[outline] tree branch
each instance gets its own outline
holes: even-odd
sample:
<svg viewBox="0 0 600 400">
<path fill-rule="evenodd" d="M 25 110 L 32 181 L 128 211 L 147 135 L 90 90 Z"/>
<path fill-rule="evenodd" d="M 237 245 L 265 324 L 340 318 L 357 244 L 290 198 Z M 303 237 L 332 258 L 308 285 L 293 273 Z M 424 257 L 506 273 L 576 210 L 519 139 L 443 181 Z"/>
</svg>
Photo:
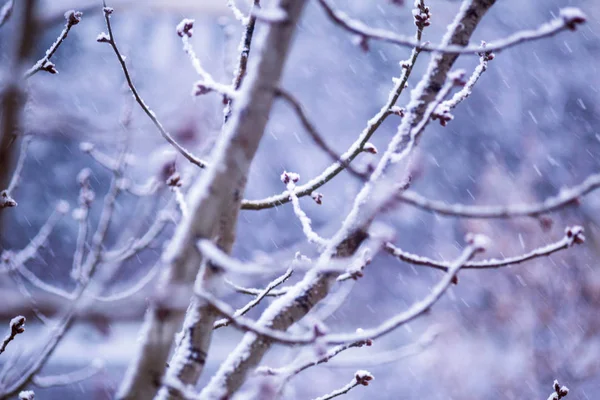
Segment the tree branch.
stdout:
<svg viewBox="0 0 600 400">
<path fill-rule="evenodd" d="M 333 9 L 326 0 L 318 0 L 328 17 L 336 24 L 346 30 L 363 38 L 387 42 L 397 45 L 417 48 L 422 51 L 453 54 L 479 54 L 483 49 L 479 46 L 454 45 L 444 44 L 438 45 L 425 43 L 382 29 L 371 28 L 359 21 L 351 19 L 343 13 Z M 565 8 L 560 10 L 559 17 L 542 25 L 534 30 L 524 30 L 513 34 L 506 38 L 490 42 L 485 48 L 490 51 L 500 51 L 519 44 L 549 37 L 566 30 L 575 30 L 576 26 L 585 22 L 586 18 L 583 12 L 575 8 Z"/>
</svg>

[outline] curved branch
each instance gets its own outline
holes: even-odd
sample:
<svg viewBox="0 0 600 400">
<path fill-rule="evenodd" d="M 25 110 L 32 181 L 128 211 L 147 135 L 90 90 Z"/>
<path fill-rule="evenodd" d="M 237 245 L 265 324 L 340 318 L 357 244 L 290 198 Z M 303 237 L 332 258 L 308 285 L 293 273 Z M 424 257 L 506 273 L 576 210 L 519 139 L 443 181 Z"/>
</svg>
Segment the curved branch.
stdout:
<svg viewBox="0 0 600 400">
<path fill-rule="evenodd" d="M 377 40 L 408 47 L 415 47 L 422 51 L 452 54 L 478 54 L 483 50 L 482 46 L 437 45 L 425 43 L 382 29 L 372 28 L 357 20 L 351 19 L 345 14 L 336 10 L 325 0 L 318 0 L 328 17 L 336 24 L 346 30 L 363 38 Z M 559 17 L 543 24 L 535 30 L 525 30 L 517 32 L 505 38 L 490 43 L 484 48 L 488 51 L 500 51 L 522 43 L 541 39 L 553 36 L 565 30 L 575 30 L 577 26 L 587 21 L 585 15 L 581 10 L 574 8 L 565 8 L 560 10 Z"/>
<path fill-rule="evenodd" d="M 544 257 L 573 246 L 575 244 L 582 244 L 585 239 L 582 228 L 578 226 L 566 228 L 564 237 L 560 240 L 542 247 L 537 248 L 527 253 L 521 255 L 499 259 L 489 259 L 477 261 L 470 261 L 465 264 L 463 269 L 488 269 L 499 268 L 522 263 L 537 258 Z M 390 254 L 400 260 L 411 264 L 430 267 L 446 271 L 450 269 L 450 263 L 435 260 L 407 252 L 399 248 L 388 242 L 384 246 L 385 250 Z"/>
<path fill-rule="evenodd" d="M 558 194 L 538 203 L 527 203 L 504 206 L 474 206 L 459 204 L 452 204 L 442 201 L 428 199 L 413 191 L 405 191 L 396 195 L 397 199 L 427 211 L 449 216 L 472 218 L 506 218 L 524 216 L 535 217 L 550 212 L 554 211 L 572 204 L 577 204 L 580 197 L 589 193 L 600 187 L 600 174 L 591 174 L 583 182 L 570 188 L 562 189 Z"/>
</svg>

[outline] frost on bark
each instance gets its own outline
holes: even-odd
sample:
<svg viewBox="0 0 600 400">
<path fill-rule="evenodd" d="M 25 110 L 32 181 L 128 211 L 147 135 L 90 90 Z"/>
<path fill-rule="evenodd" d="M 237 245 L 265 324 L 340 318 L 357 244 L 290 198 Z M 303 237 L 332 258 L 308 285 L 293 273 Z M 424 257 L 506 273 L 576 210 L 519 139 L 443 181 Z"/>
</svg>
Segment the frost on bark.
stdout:
<svg viewBox="0 0 600 400">
<path fill-rule="evenodd" d="M 330 286 L 336 280 L 337 274 L 310 271 L 301 283 L 271 305 L 260 318 L 259 323 L 276 330 L 285 330 L 305 316 L 312 308 L 328 294 Z M 432 58 L 426 73 L 411 95 L 411 101 L 396 135 L 388 148 L 389 155 L 398 151 L 411 139 L 411 133 L 422 121 L 427 109 L 432 105 L 447 79 L 450 70 L 459 54 L 440 53 Z M 247 333 L 241 342 L 220 367 L 217 373 L 201 393 L 201 399 L 214 399 L 229 398 L 240 388 L 249 372 L 258 365 L 273 343 L 252 333 Z M 473 32 L 484 15 L 496 0 L 473 0 L 464 2 L 453 23 L 449 27 L 441 45 L 467 45 Z M 357 198 L 355 209 L 350 214 L 345 224 L 345 231 L 338 240 L 340 245 L 345 243 L 359 232 L 365 232 L 369 221 L 358 222 L 358 208 L 369 202 L 361 202 L 373 191 L 371 185 L 367 184 Z M 391 164 L 384 154 L 383 159 L 371 179 L 378 180 Z M 355 246 L 346 246 L 343 256 L 351 256 L 360 244 L 360 240 Z M 361 214 L 368 215 L 365 210 L 361 210 Z M 340 248 L 336 246 L 338 253 Z"/>
<path fill-rule="evenodd" d="M 195 278 L 203 259 L 196 246 L 198 239 L 212 239 L 219 234 L 218 244 L 227 251 L 233 242 L 236 221 L 250 166 L 265 128 L 296 24 L 305 4 L 305 0 L 279 0 L 272 5 L 282 10 L 287 14 L 286 20 L 268 24 L 256 34 L 256 54 L 251 59 L 247 76 L 234 103 L 231 119 L 226 125 L 213 153 L 211 165 L 198 179 L 193 186 L 188 199 L 189 215 L 179 226 L 168 249 L 163 255 L 164 271 L 157 292 L 147 312 L 141 334 L 140 345 L 136 358 L 129 368 L 124 381 L 117 395 L 118 399 L 150 399 L 155 395 L 161 384 L 163 373 L 175 334 L 180 328 L 185 312 L 183 305 L 190 299 Z M 191 353 L 188 347 L 179 346 L 182 354 L 176 353 L 171 373 L 186 383 L 195 383 L 202 369 L 203 357 L 207 350 L 215 317 L 209 308 L 193 306 L 184 326 L 192 327 L 195 334 L 187 343 L 195 349 Z M 204 287 L 210 288 L 212 280 L 220 278 L 213 268 L 203 268 L 199 280 Z"/>
</svg>

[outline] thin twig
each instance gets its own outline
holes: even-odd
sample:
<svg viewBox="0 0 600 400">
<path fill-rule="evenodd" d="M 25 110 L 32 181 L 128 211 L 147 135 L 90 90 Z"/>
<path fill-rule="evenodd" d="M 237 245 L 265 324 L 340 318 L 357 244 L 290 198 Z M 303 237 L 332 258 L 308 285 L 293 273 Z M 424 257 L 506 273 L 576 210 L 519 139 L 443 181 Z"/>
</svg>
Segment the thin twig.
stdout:
<svg viewBox="0 0 600 400">
<path fill-rule="evenodd" d="M 562 189 L 557 195 L 549 197 L 541 202 L 537 203 L 528 203 L 516 204 L 505 206 L 475 206 L 460 204 L 450 204 L 444 201 L 434 200 L 428 199 L 413 191 L 405 191 L 396 195 L 397 199 L 427 211 L 449 216 L 471 218 L 507 218 L 523 216 L 527 216 L 534 217 L 557 210 L 569 205 L 577 205 L 580 197 L 589 193 L 600 187 L 600 174 L 591 174 L 581 183 L 572 187 Z"/>
<path fill-rule="evenodd" d="M 347 393 L 354 388 L 360 385 L 364 386 L 368 386 L 369 382 L 373 380 L 373 376 L 367 371 L 362 370 L 355 372 L 355 376 L 352 381 L 343 387 L 332 392 L 328 394 L 314 399 L 315 400 L 329 400 Z"/>
<path fill-rule="evenodd" d="M 235 91 L 239 89 L 245 76 L 250 52 L 252 44 L 252 40 L 255 28 L 256 20 L 256 16 L 253 14 L 254 10 L 260 7 L 260 0 L 254 0 L 250 10 L 250 14 L 247 20 L 244 32 L 239 47 L 239 57 L 236 69 L 235 70 L 232 85 Z M 224 110 L 224 122 L 226 123 L 231 115 L 233 98 L 228 98 L 226 106 Z M 228 0 L 228 4 L 232 2 L 232 0 Z"/>
<path fill-rule="evenodd" d="M 26 318 L 22 316 L 17 316 L 12 319 L 9 324 L 10 331 L 6 336 L 0 346 L 0 355 L 4 352 L 9 343 L 19 334 L 23 333 L 25 331 L 24 327 L 25 321 L 26 323 Z"/>
<path fill-rule="evenodd" d="M 517 264 L 537 258 L 548 256 L 554 253 L 568 248 L 576 244 L 580 244 L 584 242 L 583 228 L 576 226 L 565 229 L 565 236 L 559 241 L 537 248 L 527 253 L 521 255 L 499 259 L 489 259 L 477 261 L 469 261 L 463 267 L 463 269 L 487 269 L 504 267 Z M 450 263 L 435 260 L 407 252 L 399 248 L 388 242 L 384 246 L 385 250 L 390 254 L 400 260 L 411 264 L 430 267 L 446 271 L 450 268 Z"/>
<path fill-rule="evenodd" d="M 253 308 L 261 302 L 264 298 L 268 296 L 270 292 L 278 286 L 284 283 L 293 273 L 293 269 L 290 268 L 281 276 L 269 283 L 265 289 L 255 297 L 252 301 L 248 302 L 245 306 L 235 311 L 234 317 L 238 317 L 244 315 Z M 214 323 L 213 329 L 218 329 L 222 327 L 228 326 L 231 321 L 225 318 L 220 320 L 219 320 Z"/>
<path fill-rule="evenodd" d="M 455 54 L 479 54 L 484 48 L 477 46 L 439 45 L 420 42 L 406 36 L 401 35 L 382 29 L 372 28 L 357 20 L 351 19 L 345 14 L 336 10 L 325 0 L 317 0 L 327 15 L 334 23 L 348 31 L 363 38 L 383 41 L 402 46 L 415 47 L 422 51 Z M 565 8 L 560 11 L 559 17 L 544 24 L 534 30 L 525 30 L 517 32 L 505 38 L 491 42 L 486 46 L 485 50 L 492 51 L 500 51 L 525 42 L 537 40 L 556 35 L 565 30 L 575 30 L 576 26 L 585 22 L 586 18 L 583 12 L 575 8 Z"/>
<path fill-rule="evenodd" d="M 414 304 L 409 309 L 390 318 L 374 328 L 351 334 L 328 334 L 322 335 L 317 332 L 313 332 L 307 335 L 294 335 L 273 329 L 259 324 L 242 316 L 238 317 L 233 316 L 235 312 L 230 306 L 204 291 L 195 290 L 195 295 L 209 304 L 219 313 L 232 322 L 230 323 L 243 331 L 251 332 L 270 341 L 288 345 L 305 345 L 313 343 L 317 340 L 323 344 L 346 344 L 364 340 L 373 340 L 390 332 L 424 314 L 436 303 L 455 280 L 458 272 L 475 253 L 482 250 L 483 237 L 479 236 L 473 240 L 473 244 L 468 245 L 459 257 L 452 265 L 445 276 L 430 292 L 424 299 Z"/>
<path fill-rule="evenodd" d="M 157 128 L 165 140 L 169 143 L 181 154 L 189 161 L 193 164 L 201 168 L 206 168 L 206 163 L 192 154 L 178 143 L 165 129 L 157 118 L 155 114 L 146 104 L 138 92 L 134 84 L 127 67 L 124 59 L 119 50 L 115 41 L 110 20 L 110 16 L 112 12 L 111 8 L 106 7 L 106 3 L 104 0 L 104 7 L 105 9 L 104 16 L 108 32 L 108 36 L 107 41 L 111 46 L 117 57 L 119 63 L 123 71 L 125 78 L 130 89 L 137 102 L 145 113 Z"/>
<path fill-rule="evenodd" d="M 69 32 L 73 26 L 78 24 L 81 21 L 82 13 L 78 11 L 70 10 L 65 13 L 64 16 L 66 20 L 65 27 L 56 40 L 46 52 L 45 56 L 43 57 L 25 73 L 25 78 L 29 78 L 38 72 L 42 70 L 46 71 L 52 74 L 56 74 L 58 72 L 55 67 L 55 66 L 50 60 L 60 46 L 66 38 Z"/>
</svg>

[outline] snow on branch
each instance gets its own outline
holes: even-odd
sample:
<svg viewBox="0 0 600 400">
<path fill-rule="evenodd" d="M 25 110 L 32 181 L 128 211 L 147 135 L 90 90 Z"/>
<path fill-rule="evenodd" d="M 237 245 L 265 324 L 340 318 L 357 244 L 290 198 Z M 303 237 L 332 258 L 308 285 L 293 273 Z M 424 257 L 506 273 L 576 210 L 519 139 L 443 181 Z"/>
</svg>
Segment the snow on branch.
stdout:
<svg viewBox="0 0 600 400">
<path fill-rule="evenodd" d="M 285 376 L 284 380 L 288 381 L 292 378 L 308 368 L 328 362 L 339 354 L 351 348 L 359 348 L 365 346 L 372 346 L 372 340 L 360 340 L 350 343 L 336 346 L 328 350 L 324 355 L 305 362 L 296 362 L 281 368 L 260 367 L 256 370 L 256 374 Z"/>
<path fill-rule="evenodd" d="M 311 227 L 312 222 L 310 219 L 302 209 L 298 198 L 295 193 L 296 182 L 299 180 L 299 175 L 295 173 L 284 171 L 281 176 L 281 180 L 286 186 L 293 205 L 294 212 L 302 225 L 303 232 L 308 241 L 321 247 L 325 247 L 327 240 L 319 236 Z"/>
<path fill-rule="evenodd" d="M 334 178 L 341 172 L 345 170 L 356 157 L 368 148 L 368 141 L 387 118 L 393 114 L 402 114 L 401 108 L 394 108 L 397 101 L 405 88 L 421 50 L 415 47 L 412 51 L 409 59 L 400 63 L 402 70 L 401 78 L 393 78 L 394 85 L 381 109 L 369 120 L 366 126 L 357 139 L 339 159 L 327 168 L 323 172 L 306 183 L 295 188 L 295 193 L 297 197 L 312 195 L 319 204 L 321 200 L 316 190 Z M 332 155 L 327 149 L 332 149 L 322 141 L 320 136 L 304 112 L 299 102 L 288 92 L 280 88 L 276 90 L 281 98 L 287 101 L 297 113 L 307 132 L 311 135 L 317 144 L 321 143 L 325 145 L 320 147 Z M 283 193 L 259 200 L 242 200 L 242 209 L 259 210 L 270 208 L 285 204 L 291 200 L 288 192 L 284 191 Z M 418 26 L 414 37 L 417 42 L 421 41 L 424 26 Z M 426 8 L 422 1 L 418 5 L 418 10 Z"/>
<path fill-rule="evenodd" d="M 390 318 L 375 328 L 360 331 L 350 334 L 327 334 L 315 328 L 311 333 L 300 335 L 294 335 L 270 328 L 241 316 L 235 316 L 235 311 L 228 305 L 206 292 L 199 290 L 195 291 L 196 296 L 209 304 L 236 327 L 243 331 L 250 332 L 268 341 L 289 345 L 305 345 L 315 343 L 317 340 L 319 344 L 350 344 L 356 342 L 373 340 L 390 332 L 424 314 L 436 303 L 455 280 L 459 270 L 478 252 L 484 251 L 488 239 L 482 235 L 467 235 L 468 245 L 462 253 L 451 265 L 443 279 L 438 283 L 424 299 L 414 304 L 409 309 Z"/>
<path fill-rule="evenodd" d="M 336 10 L 325 0 L 317 0 L 324 10 L 326 14 L 335 24 L 365 40 L 378 40 L 398 45 L 417 48 L 422 51 L 455 54 L 479 54 L 483 49 L 479 46 L 463 46 L 447 44 L 438 45 L 420 42 L 409 37 L 397 34 L 387 30 L 370 27 L 360 21 L 349 18 L 345 13 Z M 536 29 L 519 31 L 505 38 L 490 42 L 486 47 L 486 51 L 500 51 L 522 43 L 541 39 L 552 36 L 566 30 L 575 30 L 578 26 L 586 21 L 586 16 L 581 10 L 574 8 L 565 8 L 560 10 L 559 17 L 543 24 Z"/>
<path fill-rule="evenodd" d="M 46 52 L 44 57 L 39 60 L 35 65 L 25 72 L 25 78 L 29 78 L 38 72 L 43 70 L 52 74 L 59 73 L 55 67 L 55 64 L 50 61 L 51 58 L 55 53 L 66 38 L 72 27 L 81 22 L 82 12 L 71 10 L 64 14 L 66 21 L 64 28 L 56 40 Z"/>
<path fill-rule="evenodd" d="M 238 285 L 227 279 L 224 279 L 226 283 L 237 292 L 241 294 L 256 296 L 260 295 L 265 289 L 251 288 L 244 287 Z M 277 297 L 281 296 L 287 292 L 289 288 L 285 287 L 277 290 L 270 290 L 266 296 Z"/>
<path fill-rule="evenodd" d="M 364 386 L 368 386 L 369 382 L 374 379 L 373 375 L 367 371 L 361 370 L 356 372 L 354 377 L 352 381 L 343 387 L 332 392 L 326 395 L 313 399 L 314 400 L 329 400 L 347 393 L 354 388 L 360 385 Z"/>
<path fill-rule="evenodd" d="M 553 388 L 554 392 L 549 396 L 547 400 L 560 400 L 564 398 L 568 395 L 569 391 L 569 389 L 565 386 L 561 386 L 558 381 L 559 380 L 555 380 L 553 384 Z"/>
<path fill-rule="evenodd" d="M 251 48 L 256 22 L 256 17 L 254 14 L 254 10 L 260 7 L 260 0 L 253 0 L 253 2 L 250 10 L 250 14 L 245 24 L 245 29 L 238 47 L 239 55 L 237 65 L 234 71 L 232 85 L 233 89 L 237 91 L 239 89 L 246 74 L 247 66 Z M 226 98 L 227 103 L 223 112 L 224 114 L 224 122 L 226 123 L 231 115 L 232 109 L 232 98 Z M 234 0 L 229 0 L 227 1 L 231 2 Z"/>
<path fill-rule="evenodd" d="M 5 337 L 0 345 L 0 355 L 4 352 L 9 343 L 14 340 L 17 335 L 23 333 L 25 330 L 24 325 L 26 321 L 26 318 L 22 316 L 17 316 L 12 319 L 9 324 L 9 333 Z"/>
<path fill-rule="evenodd" d="M 158 283 L 156 296 L 144 320 L 136 357 L 129 367 L 117 395 L 120 399 L 152 398 L 158 393 L 157 399 L 173 399 L 168 387 L 161 386 L 161 379 L 176 333 L 180 328 L 183 319 L 183 339 L 174 351 L 165 379 L 176 378 L 186 385 L 195 385 L 203 370 L 205 357 L 213 331 L 216 314 L 213 309 L 193 298 L 189 313 L 162 305 L 173 296 L 172 288 L 177 287 L 178 294 L 188 299 L 193 290 L 193 280 L 204 291 L 211 291 L 222 282 L 223 276 L 204 259 L 197 246 L 199 240 L 216 240 L 218 247 L 226 253 L 230 252 L 235 236 L 235 229 L 241 198 L 239 194 L 244 192 L 251 164 L 265 130 L 275 96 L 273 88 L 279 85 L 296 26 L 306 2 L 302 0 L 276 0 L 271 6 L 285 9 L 290 22 L 285 24 L 268 24 L 256 35 L 256 56 L 251 59 L 248 68 L 248 73 L 236 99 L 230 120 L 224 127 L 211 155 L 212 165 L 192 184 L 187 197 L 189 216 L 180 222 L 167 250 L 163 253 L 164 273 Z"/>
<path fill-rule="evenodd" d="M 185 18 L 176 26 L 176 31 L 179 37 L 181 38 L 184 52 L 188 55 L 193 66 L 198 75 L 201 77 L 201 81 L 195 82 L 192 94 L 196 96 L 203 95 L 212 92 L 216 92 L 221 94 L 230 99 L 234 98 L 236 94 L 234 89 L 226 85 L 221 84 L 215 81 L 211 74 L 205 70 L 195 52 L 189 40 L 193 34 L 193 28 L 194 20 Z"/>
<path fill-rule="evenodd" d="M 591 174 L 580 184 L 567 188 L 561 189 L 557 195 L 549 197 L 541 202 L 537 203 L 526 203 L 503 206 L 484 206 L 457 204 L 450 204 L 444 201 L 434 200 L 428 199 L 413 191 L 405 191 L 396 195 L 397 199 L 427 211 L 449 216 L 471 218 L 507 218 L 527 216 L 534 217 L 557 210 L 572 205 L 578 205 L 581 197 L 595 190 L 600 187 L 600 174 Z"/>
<path fill-rule="evenodd" d="M 535 249 L 527 253 L 521 255 L 499 259 L 490 259 L 475 261 L 469 261 L 463 267 L 463 269 L 481 269 L 498 268 L 522 263 L 534 259 L 547 256 L 557 252 L 571 247 L 576 244 L 582 244 L 585 240 L 582 227 L 578 226 L 565 228 L 565 236 L 560 240 Z M 388 242 L 385 245 L 385 249 L 388 253 L 402 261 L 416 265 L 431 267 L 445 271 L 449 270 L 450 264 L 442 261 L 437 261 L 432 259 L 407 252 L 399 248 Z"/>
<path fill-rule="evenodd" d="M 233 314 L 234 319 L 245 314 L 261 302 L 264 298 L 268 296 L 271 291 L 285 282 L 293 273 L 293 269 L 289 268 L 283 275 L 277 278 L 268 284 L 253 300 L 249 302 L 243 307 L 237 310 Z M 230 325 L 230 320 L 225 318 L 215 322 L 213 328 L 216 329 Z"/>
<path fill-rule="evenodd" d="M 462 89 L 453 95 L 452 98 L 441 103 L 436 109 L 432 117 L 433 120 L 438 120 L 442 126 L 446 126 L 448 122 L 454 118 L 450 111 L 456 107 L 470 96 L 475 85 L 481 76 L 487 69 L 489 61 L 493 60 L 495 56 L 492 52 L 487 51 L 480 53 L 480 62 Z M 482 47 L 485 47 L 485 42 L 482 42 Z"/>
<path fill-rule="evenodd" d="M 124 59 L 117 46 L 110 21 L 110 17 L 114 10 L 106 6 L 106 2 L 104 2 L 104 16 L 108 34 L 103 33 L 98 36 L 97 41 L 101 43 L 109 43 L 111 46 L 123 71 L 127 83 L 136 101 L 145 113 L 157 128 L 165 140 L 170 144 L 191 163 L 201 168 L 205 168 L 206 164 L 203 160 L 199 159 L 178 143 L 166 130 L 160 122 L 153 111 L 147 105 L 137 90 L 134 84 Z"/>
</svg>

